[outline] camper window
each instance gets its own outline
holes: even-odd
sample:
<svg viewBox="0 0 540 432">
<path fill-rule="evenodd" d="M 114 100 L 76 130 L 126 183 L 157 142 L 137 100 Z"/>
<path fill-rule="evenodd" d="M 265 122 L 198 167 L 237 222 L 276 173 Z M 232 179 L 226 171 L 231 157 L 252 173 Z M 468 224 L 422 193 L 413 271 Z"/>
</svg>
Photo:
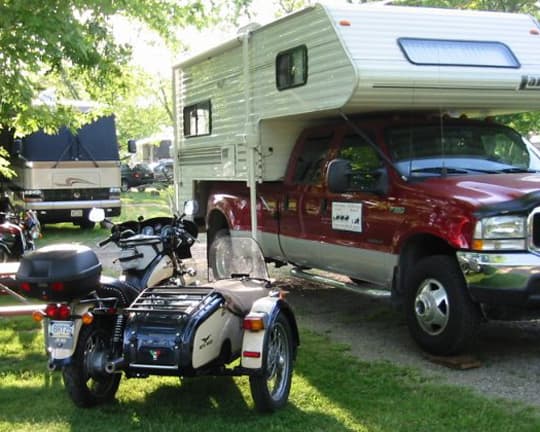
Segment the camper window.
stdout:
<svg viewBox="0 0 540 432">
<path fill-rule="evenodd" d="M 414 64 L 419 65 L 462 66 L 496 67 L 501 68 L 519 68 L 520 64 L 508 46 L 502 43 L 493 41 L 436 40 L 432 39 L 400 38 L 398 41 L 399 45 L 408 61 Z"/>
<path fill-rule="evenodd" d="M 184 137 L 192 137 L 205 135 L 209 135 L 211 132 L 211 105 L 210 100 L 205 101 L 184 107 L 183 114 L 183 121 Z"/>
<path fill-rule="evenodd" d="M 276 85 L 279 91 L 304 85 L 307 83 L 307 47 L 303 45 L 279 53 L 276 58 Z"/>
</svg>

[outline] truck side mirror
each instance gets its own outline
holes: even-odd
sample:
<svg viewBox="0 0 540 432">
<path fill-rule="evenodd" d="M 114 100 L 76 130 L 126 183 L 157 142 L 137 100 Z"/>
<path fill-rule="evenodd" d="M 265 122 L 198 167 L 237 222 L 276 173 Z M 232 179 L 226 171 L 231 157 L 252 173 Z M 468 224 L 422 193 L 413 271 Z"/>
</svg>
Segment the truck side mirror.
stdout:
<svg viewBox="0 0 540 432">
<path fill-rule="evenodd" d="M 19 157 L 21 156 L 23 148 L 23 144 L 21 139 L 15 139 L 12 144 L 12 149 L 11 153 L 16 156 Z"/>
<path fill-rule="evenodd" d="M 351 171 L 352 171 L 350 161 L 343 159 L 335 159 L 329 162 L 326 175 L 327 179 L 327 184 L 330 192 L 335 193 L 342 193 L 348 190 L 349 186 Z"/>
<path fill-rule="evenodd" d="M 137 146 L 136 145 L 136 140 L 130 139 L 132 140 L 128 140 L 128 152 L 133 154 L 136 153 Z"/>
</svg>

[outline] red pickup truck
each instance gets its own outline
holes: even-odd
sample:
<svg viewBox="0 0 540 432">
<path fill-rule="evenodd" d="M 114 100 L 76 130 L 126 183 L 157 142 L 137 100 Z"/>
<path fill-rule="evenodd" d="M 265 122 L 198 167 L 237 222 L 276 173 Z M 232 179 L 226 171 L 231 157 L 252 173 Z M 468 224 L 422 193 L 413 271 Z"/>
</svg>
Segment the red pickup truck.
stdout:
<svg viewBox="0 0 540 432">
<path fill-rule="evenodd" d="M 316 268 L 348 276 L 353 281 L 365 281 L 390 290 L 395 304 L 402 306 L 412 336 L 424 350 L 441 356 L 463 351 L 474 338 L 476 328 L 482 319 L 540 311 L 540 174 L 540 160 L 536 149 L 515 131 L 490 120 L 455 119 L 435 116 L 386 114 L 358 117 L 352 121 L 334 120 L 304 130 L 297 140 L 283 181 L 265 182 L 257 185 L 257 235 L 268 261 L 289 263 L 302 268 Z M 249 191 L 243 182 L 209 181 L 197 185 L 207 198 L 206 220 L 209 246 L 218 235 L 250 235 Z M 219 271 L 219 263 L 211 263 L 215 271 Z"/>
</svg>

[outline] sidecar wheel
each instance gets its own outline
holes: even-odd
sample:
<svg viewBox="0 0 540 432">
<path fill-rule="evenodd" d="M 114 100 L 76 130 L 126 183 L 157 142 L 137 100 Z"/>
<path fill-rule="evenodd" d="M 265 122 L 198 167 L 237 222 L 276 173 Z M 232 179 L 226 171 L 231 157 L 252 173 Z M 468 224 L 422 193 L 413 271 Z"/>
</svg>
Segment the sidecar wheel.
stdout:
<svg viewBox="0 0 540 432">
<path fill-rule="evenodd" d="M 99 368 L 99 364 L 104 359 L 110 345 L 110 332 L 94 324 L 82 327 L 72 363 L 63 369 L 63 378 L 65 387 L 70 397 L 78 407 L 86 408 L 112 401 L 119 386 L 121 374 L 108 374 Z"/>
<path fill-rule="evenodd" d="M 275 322 L 269 331 L 264 360 L 265 369 L 262 375 L 254 376 L 250 376 L 250 387 L 252 396 L 257 410 L 261 412 L 273 412 L 282 407 L 287 403 L 292 381 L 293 359 L 293 334 L 288 320 L 283 314 L 279 314 Z"/>
</svg>

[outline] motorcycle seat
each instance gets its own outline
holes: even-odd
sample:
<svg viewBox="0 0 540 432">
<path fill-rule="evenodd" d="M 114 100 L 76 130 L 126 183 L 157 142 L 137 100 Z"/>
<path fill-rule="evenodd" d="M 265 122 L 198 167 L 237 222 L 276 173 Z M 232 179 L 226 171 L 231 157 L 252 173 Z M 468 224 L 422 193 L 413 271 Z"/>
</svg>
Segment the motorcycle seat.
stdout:
<svg viewBox="0 0 540 432">
<path fill-rule="evenodd" d="M 259 299 L 268 295 L 269 291 L 266 287 L 267 282 L 262 280 L 246 279 L 228 279 L 214 282 L 208 285 L 225 298 L 226 306 L 232 313 L 242 316 L 247 315 L 250 311 L 254 302 Z"/>
</svg>

